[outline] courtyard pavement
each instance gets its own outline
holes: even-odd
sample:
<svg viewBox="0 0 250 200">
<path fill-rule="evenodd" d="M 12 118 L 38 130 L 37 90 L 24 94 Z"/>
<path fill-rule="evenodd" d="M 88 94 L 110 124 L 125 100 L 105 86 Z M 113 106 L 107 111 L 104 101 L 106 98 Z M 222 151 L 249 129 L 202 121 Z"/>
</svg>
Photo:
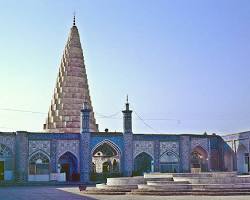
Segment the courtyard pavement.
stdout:
<svg viewBox="0 0 250 200">
<path fill-rule="evenodd" d="M 58 200 L 153 200 L 193 200 L 236 200 L 234 199 L 241 200 L 249 200 L 250 196 L 192 196 L 153 196 L 148 196 L 116 195 L 112 196 L 108 195 L 85 195 L 80 192 L 77 187 L 66 187 L 44 186 L 22 186 L 18 187 L 0 187 L 0 200 Z"/>
</svg>

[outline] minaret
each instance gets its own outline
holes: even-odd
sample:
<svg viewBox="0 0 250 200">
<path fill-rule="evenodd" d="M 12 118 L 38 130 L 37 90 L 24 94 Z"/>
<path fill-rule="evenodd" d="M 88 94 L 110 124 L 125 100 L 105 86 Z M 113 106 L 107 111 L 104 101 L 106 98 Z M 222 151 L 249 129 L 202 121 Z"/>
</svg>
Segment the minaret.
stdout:
<svg viewBox="0 0 250 200">
<path fill-rule="evenodd" d="M 124 134 L 128 133 L 132 133 L 132 112 L 129 108 L 128 95 L 127 95 L 125 107 L 125 110 L 121 111 L 123 112 L 123 124 Z"/>
<path fill-rule="evenodd" d="M 81 126 L 79 151 L 80 155 L 80 182 L 83 183 L 88 184 L 90 179 L 89 175 L 91 171 L 91 167 L 92 163 L 91 160 L 92 158 L 90 150 L 91 149 L 90 144 L 90 116 L 91 110 L 87 102 L 84 102 L 83 108 L 81 111 Z"/>
<path fill-rule="evenodd" d="M 127 100 L 125 106 L 125 110 L 121 111 L 123 112 L 123 123 L 124 131 L 123 135 L 124 145 L 124 175 L 126 176 L 130 176 L 132 175 L 133 167 L 133 142 L 132 123 L 132 110 L 129 109 L 129 106 L 128 97 L 127 95 Z"/>
<path fill-rule="evenodd" d="M 47 119 L 44 125 L 44 130 L 48 132 L 59 133 L 80 133 L 80 112 L 84 103 L 87 102 L 91 111 L 90 116 L 90 131 L 97 132 L 98 130 L 94 115 L 90 96 L 87 76 L 84 61 L 83 53 L 81 45 L 79 33 L 75 21 L 75 16 L 74 16 L 72 29 L 71 28 L 67 43 L 64 50 L 60 66 L 53 97 L 51 103 L 49 110 Z"/>
</svg>

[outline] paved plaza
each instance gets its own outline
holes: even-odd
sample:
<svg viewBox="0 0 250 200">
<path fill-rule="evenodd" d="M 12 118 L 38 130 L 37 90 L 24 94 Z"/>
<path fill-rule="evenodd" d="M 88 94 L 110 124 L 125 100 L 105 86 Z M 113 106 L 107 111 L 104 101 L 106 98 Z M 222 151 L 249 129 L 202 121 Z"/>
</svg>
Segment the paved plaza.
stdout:
<svg viewBox="0 0 250 200">
<path fill-rule="evenodd" d="M 99 196 L 101 195 L 84 195 L 79 191 L 77 187 L 66 187 L 44 186 L 35 186 L 33 187 L 4 187 L 0 188 L 0 200 L 34 200 L 32 199 L 41 200 L 59 200 L 57 199 L 64 200 L 119 200 L 135 200 L 133 199 L 140 200 L 162 200 L 166 199 L 171 200 L 212 200 L 210 199 L 217 200 L 249 200 L 250 196 L 193 196 L 176 196 L 178 197 L 170 196 L 166 197 L 162 196 L 143 196 L 123 195 L 119 196 L 115 195 L 111 196 L 105 195 Z"/>
</svg>

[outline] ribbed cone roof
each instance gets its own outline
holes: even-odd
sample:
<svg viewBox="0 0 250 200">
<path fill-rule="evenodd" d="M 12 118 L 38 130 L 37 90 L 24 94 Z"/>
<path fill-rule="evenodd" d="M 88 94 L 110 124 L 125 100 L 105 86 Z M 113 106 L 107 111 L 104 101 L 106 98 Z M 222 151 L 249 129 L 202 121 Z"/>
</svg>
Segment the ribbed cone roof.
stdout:
<svg viewBox="0 0 250 200">
<path fill-rule="evenodd" d="M 44 130 L 48 132 L 59 133 L 80 133 L 80 110 L 82 109 L 84 102 L 87 102 L 91 110 L 93 111 L 89 90 L 87 76 L 85 67 L 83 54 L 81 45 L 79 33 L 77 28 L 74 24 L 70 32 L 67 43 L 64 50 L 63 55 L 61 62 L 53 97 L 51 103 L 49 110 L 47 119 L 44 125 Z M 97 127 L 93 112 L 91 112 L 90 121 L 90 127 L 91 131 L 96 132 L 98 131 L 98 127 Z"/>
</svg>

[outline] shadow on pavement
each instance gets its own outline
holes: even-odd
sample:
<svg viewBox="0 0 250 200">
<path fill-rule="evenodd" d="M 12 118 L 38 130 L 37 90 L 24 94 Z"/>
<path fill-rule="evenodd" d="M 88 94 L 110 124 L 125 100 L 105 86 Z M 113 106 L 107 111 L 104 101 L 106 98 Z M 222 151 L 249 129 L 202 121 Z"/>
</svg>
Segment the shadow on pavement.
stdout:
<svg viewBox="0 0 250 200">
<path fill-rule="evenodd" d="M 77 191 L 77 188 L 70 188 L 47 186 L 34 187 L 30 186 L 28 186 L 23 187 L 7 187 L 1 188 L 0 186 L 0 200 L 31 200 L 35 199 L 36 200 L 98 200 L 98 199 L 91 197 L 86 196 Z"/>
</svg>

